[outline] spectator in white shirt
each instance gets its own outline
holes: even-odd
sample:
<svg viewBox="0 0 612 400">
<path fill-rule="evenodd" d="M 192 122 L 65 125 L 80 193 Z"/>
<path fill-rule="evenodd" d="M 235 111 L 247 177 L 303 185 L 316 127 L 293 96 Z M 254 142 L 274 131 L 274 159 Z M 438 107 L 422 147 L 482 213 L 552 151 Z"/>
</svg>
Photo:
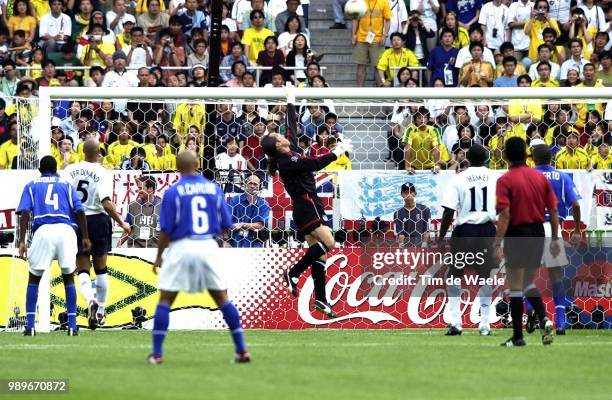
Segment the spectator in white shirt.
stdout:
<svg viewBox="0 0 612 400">
<path fill-rule="evenodd" d="M 127 56 L 127 63 L 129 67 L 138 68 L 152 65 L 152 50 L 146 43 L 143 29 L 139 27 L 133 27 L 131 33 L 131 44 L 124 47 L 122 50 Z"/>
<path fill-rule="evenodd" d="M 117 50 L 113 55 L 113 69 L 107 72 L 102 83 L 102 87 L 139 87 L 139 80 L 137 75 L 126 70 L 127 58 L 126 54 L 121 50 Z M 126 109 L 127 101 L 123 100 L 115 100 L 115 110 L 120 113 Z"/>
<path fill-rule="evenodd" d="M 575 38 L 570 40 L 569 44 L 571 57 L 561 65 L 560 76 L 560 80 L 566 80 L 569 69 L 575 69 L 579 71 L 580 79 L 584 79 L 583 72 L 583 66 L 590 62 L 583 57 L 583 47 L 582 43 L 580 39 Z"/>
<path fill-rule="evenodd" d="M 560 66 L 556 63 L 551 60 L 551 45 L 545 43 L 538 47 L 538 62 L 533 63 L 530 67 L 528 72 L 531 79 L 535 81 L 539 76 L 537 69 L 538 64 L 543 61 L 547 61 L 551 65 L 551 69 L 550 78 L 557 80 L 559 80 L 560 72 Z"/>
<path fill-rule="evenodd" d="M 70 38 L 72 31 L 72 23 L 70 17 L 62 12 L 63 4 L 61 0 L 51 0 L 51 11 L 42 17 L 40 21 L 39 28 L 40 44 L 43 48 L 46 55 L 50 52 L 55 52 L 60 51 L 63 44 Z"/>
<path fill-rule="evenodd" d="M 492 50 L 500 49 L 499 48 L 502 43 L 506 41 L 508 24 L 508 17 L 509 11 L 507 6 L 501 2 L 503 0 L 494 0 L 491 2 L 484 4 L 481 10 L 479 18 L 479 22 L 485 32 L 485 38 L 484 42 L 485 46 Z"/>
<path fill-rule="evenodd" d="M 455 63 L 455 67 L 460 69 L 465 63 L 473 59 L 469 49 L 469 44 L 460 49 L 457 55 Z M 483 38 L 483 31 L 481 27 L 475 24 L 471 26 L 469 31 L 470 43 L 475 42 L 482 42 Z M 482 60 L 491 63 L 494 67 L 496 64 L 495 59 L 493 53 L 489 48 L 485 46 L 483 50 Z"/>
<path fill-rule="evenodd" d="M 595 27 L 595 31 L 605 31 L 609 28 L 609 24 L 606 20 L 605 15 L 602 8 L 596 4 L 595 0 L 584 0 L 582 1 L 578 1 L 578 8 L 583 9 L 588 24 L 587 28 Z"/>
<path fill-rule="evenodd" d="M 404 0 L 390 0 L 390 6 L 392 13 L 392 17 L 390 23 L 389 33 L 398 32 L 405 34 L 407 31 L 408 18 L 408 14 Z M 389 35 L 385 42 L 385 47 L 391 47 L 391 40 Z"/>
<path fill-rule="evenodd" d="M 533 5 L 529 0 L 520 0 L 512 3 L 509 7 L 508 23 L 511 33 L 511 38 L 510 42 L 514 45 L 515 57 L 520 60 L 527 55 L 530 43 L 530 38 L 524 31 L 524 27 L 527 22 L 530 19 Z"/>
<path fill-rule="evenodd" d="M 130 21 L 136 24 L 136 20 L 134 16 L 126 12 L 125 0 L 113 0 L 113 10 L 106 12 L 106 19 L 108 24 L 108 28 L 116 34 L 123 33 L 124 29 L 123 25 L 126 21 Z"/>
</svg>

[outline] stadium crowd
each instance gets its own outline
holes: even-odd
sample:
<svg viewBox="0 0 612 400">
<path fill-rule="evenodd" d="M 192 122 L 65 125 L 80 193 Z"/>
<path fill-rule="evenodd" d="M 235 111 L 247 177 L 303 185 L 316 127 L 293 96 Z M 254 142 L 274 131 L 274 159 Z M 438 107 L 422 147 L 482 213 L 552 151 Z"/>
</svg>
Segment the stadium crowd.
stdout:
<svg viewBox="0 0 612 400">
<path fill-rule="evenodd" d="M 436 0 L 386 1 L 369 2 L 370 12 L 352 23 L 353 59 L 357 66 L 357 84 L 363 84 L 368 63 L 377 69 L 376 79 L 381 86 L 547 87 L 556 86 L 598 87 L 611 85 L 610 7 L 606 2 L 598 2 L 494 1 L 482 4 L 480 0 L 452 1 L 441 4 Z M 196 0 L 151 0 L 102 2 L 89 0 L 11 0 L 2 4 L 0 23 L 0 55 L 3 67 L 0 82 L 0 168 L 15 168 L 14 157 L 21 151 L 16 136 L 37 115 L 35 97 L 40 86 L 135 87 L 160 86 L 206 86 L 208 65 L 209 3 Z M 203 155 L 206 145 L 213 147 L 216 167 L 229 184 L 241 176 L 230 171 L 263 170 L 266 166 L 260 143 L 265 134 L 285 131 L 284 106 L 263 101 L 253 104 L 217 104 L 211 114 L 201 102 L 103 102 L 55 101 L 50 146 L 61 168 L 83 158 L 82 141 L 93 136 L 101 141 L 103 164 L 112 169 L 141 170 L 174 170 L 178 151 L 189 148 Z M 553 147 L 557 168 L 610 168 L 612 164 L 609 148 L 612 140 L 604 103 L 548 104 L 513 101 L 506 105 L 467 106 L 438 101 L 415 106 L 397 106 L 388 117 L 386 125 L 373 130 L 388 130 L 389 160 L 409 171 L 465 168 L 465 150 L 473 143 L 481 143 L 491 151 L 490 168 L 506 168 L 501 156 L 507 138 L 541 139 Z M 310 49 L 307 2 L 298 0 L 239 0 L 224 2 L 220 65 L 224 87 L 280 87 L 290 84 L 300 87 L 329 87 L 319 64 L 322 57 Z M 343 137 L 344 125 L 331 100 L 319 105 L 300 105 L 300 145 L 312 156 L 328 154 Z M 334 0 L 335 22 L 332 29 L 346 29 L 341 0 Z M 327 167 L 332 170 L 353 168 L 348 154 Z M 214 127 L 212 141 L 203 140 L 206 123 Z M 420 66 L 428 67 L 423 78 L 411 68 Z M 253 66 L 271 67 L 256 73 Z"/>
</svg>

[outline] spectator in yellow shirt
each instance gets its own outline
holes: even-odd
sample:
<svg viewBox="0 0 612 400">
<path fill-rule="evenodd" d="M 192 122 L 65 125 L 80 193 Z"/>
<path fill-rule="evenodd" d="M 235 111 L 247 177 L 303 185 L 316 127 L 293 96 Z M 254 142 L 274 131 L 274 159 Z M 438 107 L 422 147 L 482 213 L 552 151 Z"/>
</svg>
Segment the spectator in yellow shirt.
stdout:
<svg viewBox="0 0 612 400">
<path fill-rule="evenodd" d="M 156 143 L 156 149 L 155 153 L 147 157 L 146 160 L 152 170 L 176 170 L 176 156 L 170 152 L 167 151 L 168 143 L 169 141 L 167 136 L 163 135 L 158 135 Z"/>
<path fill-rule="evenodd" d="M 13 160 L 20 152 L 20 147 L 18 144 L 18 127 L 17 122 L 11 122 L 9 125 L 9 133 L 10 139 L 1 145 L 0 146 L 0 169 L 12 169 Z"/>
<path fill-rule="evenodd" d="M 588 111 L 597 110 L 601 116 L 603 115 L 604 109 L 604 105 L 601 103 L 576 103 L 574 106 L 578 114 L 575 122 L 576 128 L 582 128 L 585 126 Z M 583 81 L 575 87 L 605 87 L 601 82 L 595 80 L 596 67 L 591 63 L 586 63 L 583 68 Z"/>
<path fill-rule="evenodd" d="M 383 52 L 377 64 L 377 71 L 380 80 L 386 88 L 393 86 L 395 76 L 400 67 L 418 67 L 421 65 L 412 51 L 404 47 L 404 41 L 402 35 L 398 32 L 391 33 L 391 43 L 392 47 Z M 415 70 L 411 72 L 411 76 L 416 80 L 418 76 L 418 71 Z"/>
<path fill-rule="evenodd" d="M 592 169 L 602 170 L 608 170 L 612 169 L 612 155 L 610 152 L 610 146 L 606 143 L 601 143 L 598 148 L 598 153 L 591 158 L 591 165 Z"/>
<path fill-rule="evenodd" d="M 544 43 L 543 34 L 543 30 L 548 27 L 552 28 L 559 36 L 560 30 L 557 22 L 555 19 L 549 18 L 549 5 L 547 0 L 537 0 L 531 13 L 531 17 L 525 25 L 524 30 L 526 34 L 530 37 L 530 43 L 528 57 L 535 63 L 538 59 L 538 54 L 537 50 L 540 45 Z"/>
<path fill-rule="evenodd" d="M 392 16 L 389 1 L 368 0 L 364 2 L 368 5 L 368 11 L 362 18 L 353 21 L 352 28 L 352 43 L 353 47 L 352 60 L 357 65 L 356 78 L 358 87 L 363 87 L 366 75 L 366 66 L 369 65 L 375 66 L 380 58 L 380 56 L 384 49 L 385 42 L 389 33 L 390 23 Z M 377 73 L 376 78 L 378 86 L 382 84 L 379 80 L 379 76 Z"/>
<path fill-rule="evenodd" d="M 77 145 L 77 155 L 79 160 L 81 161 L 85 160 L 85 158 L 83 148 L 85 142 L 90 139 L 96 139 L 97 141 L 97 133 L 89 130 L 85 130 L 83 134 L 83 138 L 81 142 Z M 99 147 L 101 152 L 106 153 L 106 148 L 107 148 L 105 143 L 99 143 Z"/>
<path fill-rule="evenodd" d="M 568 137 L 566 146 L 557 153 L 555 159 L 556 168 L 561 169 L 590 169 L 591 164 L 590 161 L 589 156 L 585 150 L 579 146 L 579 135 L 573 132 L 570 132 Z"/>
<path fill-rule="evenodd" d="M 188 132 L 190 126 L 194 125 L 198 127 L 203 127 L 206 123 L 206 111 L 203 103 L 182 103 L 177 106 L 173 119 L 173 128 L 176 132 L 176 133 L 181 135 L 183 144 L 186 141 Z"/>
<path fill-rule="evenodd" d="M 486 87 L 492 86 L 494 75 L 494 67 L 491 63 L 482 60 L 482 56 L 484 49 L 482 42 L 472 42 L 469 46 L 469 50 L 472 57 L 470 61 L 465 63 L 461 68 L 459 75 L 459 82 L 462 87 L 471 87 L 475 86 Z"/>
<path fill-rule="evenodd" d="M 270 36 L 274 36 L 273 32 L 265 27 L 265 17 L 264 12 L 257 10 L 253 10 L 250 14 L 251 27 L 244 30 L 242 41 L 245 50 L 244 51 L 251 63 L 255 64 L 260 51 L 265 50 L 264 43 L 265 39 Z"/>
<path fill-rule="evenodd" d="M 555 114 L 555 125 L 551 126 L 546 132 L 544 139 L 547 145 L 551 146 L 551 152 L 555 153 L 554 149 L 562 147 L 566 145 L 566 140 L 570 133 L 573 133 L 579 136 L 579 132 L 570 124 L 571 114 L 571 106 L 563 104 Z"/>
<path fill-rule="evenodd" d="M 104 31 L 104 27 L 98 24 L 94 24 L 88 34 L 88 44 L 83 48 L 81 60 L 84 66 L 100 66 L 105 67 L 105 61 L 108 56 L 112 56 L 115 50 L 115 45 L 103 41 Z"/>
<path fill-rule="evenodd" d="M 67 166 L 74 163 L 78 162 L 78 157 L 77 153 L 73 149 L 73 143 L 72 138 L 66 137 L 62 139 L 59 145 L 59 152 L 56 156 L 57 165 L 58 169 L 63 169 Z"/>
<path fill-rule="evenodd" d="M 526 124 L 537 124 L 541 122 L 543 113 L 541 101 L 535 100 L 531 100 L 511 99 L 508 104 L 508 109 L 507 114 L 510 121 L 515 124 L 521 123 Z M 518 87 L 527 88 L 531 87 L 532 83 L 531 78 L 526 74 L 517 77 Z"/>
<path fill-rule="evenodd" d="M 589 60 L 593 50 L 593 42 L 597 32 L 597 26 L 590 26 L 586 16 L 584 10 L 576 7 L 572 13 L 572 16 L 569 22 L 569 38 L 572 39 L 577 38 L 582 41 L 583 49 L 583 55 L 585 59 Z"/>
<path fill-rule="evenodd" d="M 119 169 L 125 160 L 129 160 L 132 149 L 139 147 L 139 144 L 131 140 L 132 136 L 132 130 L 131 125 L 121 122 L 116 122 L 113 127 L 113 131 L 118 136 L 118 140 L 110 144 L 107 151 L 107 162 L 115 169 Z"/>
<path fill-rule="evenodd" d="M 593 124 L 588 123 L 585 127 L 585 133 L 587 134 L 588 138 L 587 142 L 584 148 L 588 153 L 590 158 L 592 158 L 598 154 L 598 149 L 601 144 L 611 139 L 606 137 L 608 136 L 607 122 L 603 121 Z"/>
<path fill-rule="evenodd" d="M 459 25 L 456 13 L 451 11 L 446 14 L 442 26 L 438 30 L 438 37 L 441 37 L 443 28 L 447 28 L 451 30 L 455 33 L 455 40 L 452 46 L 460 50 L 460 49 L 470 44 L 470 39 L 468 31 L 465 27 Z"/>
<path fill-rule="evenodd" d="M 537 66 L 538 78 L 532 83 L 531 87 L 559 87 L 560 83 L 556 80 L 551 77 L 552 65 L 547 61 L 540 61 Z"/>
<path fill-rule="evenodd" d="M 429 113 L 428 109 L 424 107 L 420 107 L 414 117 L 414 124 L 407 127 L 402 138 L 404 145 L 404 167 L 408 173 L 413 173 L 417 170 L 432 169 L 435 174 L 440 170 L 440 148 L 441 144 L 437 133 L 433 127 L 427 124 L 429 119 Z"/>
<path fill-rule="evenodd" d="M 349 157 L 350 156 L 348 153 L 344 153 L 334 161 L 324 168 L 324 170 L 331 171 L 352 170 L 352 163 Z M 330 151 L 333 151 L 337 145 L 338 141 L 336 137 L 331 137 L 327 140 L 326 145 Z M 334 183 L 337 183 L 337 179 L 334 177 Z"/>
</svg>

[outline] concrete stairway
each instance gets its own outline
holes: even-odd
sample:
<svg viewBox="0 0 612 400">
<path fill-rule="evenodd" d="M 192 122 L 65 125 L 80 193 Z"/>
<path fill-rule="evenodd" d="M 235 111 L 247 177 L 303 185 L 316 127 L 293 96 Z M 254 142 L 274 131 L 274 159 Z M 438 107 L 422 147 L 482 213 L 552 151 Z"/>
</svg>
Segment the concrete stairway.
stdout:
<svg viewBox="0 0 612 400">
<path fill-rule="evenodd" d="M 347 20 L 347 30 L 332 30 L 328 28 L 334 24 L 332 4 L 332 0 L 311 0 L 309 15 L 309 23 L 311 47 L 319 54 L 324 53 L 325 55 L 320 64 L 326 68 L 322 73 L 331 86 L 338 87 L 348 87 L 356 85 L 356 66 L 352 61 L 351 56 L 352 52 L 351 39 L 351 21 Z M 375 86 L 375 81 L 373 68 L 368 68 L 367 76 L 365 86 Z"/>
</svg>

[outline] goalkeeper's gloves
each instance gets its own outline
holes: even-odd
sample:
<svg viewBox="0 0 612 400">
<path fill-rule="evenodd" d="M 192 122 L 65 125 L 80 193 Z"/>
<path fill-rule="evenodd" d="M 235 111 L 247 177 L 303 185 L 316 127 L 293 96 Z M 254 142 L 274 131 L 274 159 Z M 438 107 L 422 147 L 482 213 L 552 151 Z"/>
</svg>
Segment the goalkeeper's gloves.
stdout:
<svg viewBox="0 0 612 400">
<path fill-rule="evenodd" d="M 346 152 L 352 152 L 353 150 L 353 146 L 349 139 L 344 139 L 343 141 L 339 142 L 332 152 L 338 157 L 339 157 Z"/>
</svg>

